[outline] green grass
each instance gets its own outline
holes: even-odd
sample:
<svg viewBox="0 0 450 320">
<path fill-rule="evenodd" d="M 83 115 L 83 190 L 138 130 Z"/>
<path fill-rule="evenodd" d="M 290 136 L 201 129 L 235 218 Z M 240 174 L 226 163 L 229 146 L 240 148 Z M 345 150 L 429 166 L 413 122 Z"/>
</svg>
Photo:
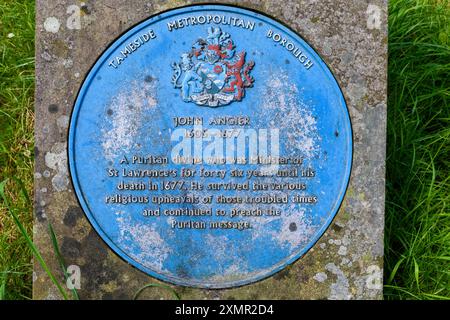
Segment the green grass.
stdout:
<svg viewBox="0 0 450 320">
<path fill-rule="evenodd" d="M 27 232 L 31 235 L 32 225 L 32 202 L 22 195 L 20 181 L 22 181 L 25 188 L 32 196 L 33 184 L 33 147 L 34 143 L 33 132 L 34 121 L 33 114 L 34 68 L 34 1 L 23 1 L 1 0 L 0 5 L 0 181 L 10 178 L 6 188 L 6 194 L 24 225 Z M 1 199 L 0 201 L 0 296 L 5 299 L 27 299 L 31 297 L 32 259 L 31 251 Z M 16 176 L 18 180 L 10 179 Z"/>
<path fill-rule="evenodd" d="M 450 94 L 450 7 L 448 1 L 428 0 L 391 0 L 389 23 L 389 83 L 387 171 L 385 258 L 385 297 L 389 299 L 427 299 L 450 298 L 450 214 L 449 210 L 450 192 L 449 180 L 450 154 L 449 98 Z M 7 199 L 27 233 L 32 234 L 32 204 L 22 191 L 22 185 L 32 197 L 33 184 L 33 112 L 34 68 L 34 1 L 1 0 L 0 5 L 0 181 L 8 180 L 5 187 Z M 0 200 L 0 299 L 31 299 L 32 249 L 22 235 L 4 201 Z"/>
<path fill-rule="evenodd" d="M 390 0 L 389 31 L 389 93 L 388 116 L 386 218 L 385 243 L 385 297 L 396 299 L 450 299 L 450 293 L 450 169 L 450 2 L 434 0 Z"/>
<path fill-rule="evenodd" d="M 12 206 L 11 205 L 9 200 L 5 193 L 5 186 L 9 180 L 7 180 L 0 182 L 0 197 L 3 201 L 3 204 L 11 215 L 15 223 L 24 239 L 25 239 L 28 246 L 31 250 L 35 258 L 39 263 L 42 267 L 53 283 L 58 289 L 64 299 L 67 300 L 68 298 L 67 294 L 60 283 L 53 274 L 47 265 L 45 261 L 38 250 L 29 234 L 20 220 L 17 214 L 17 208 Z M 51 233 L 53 245 L 55 249 L 55 253 L 57 254 L 62 270 L 66 270 L 63 260 L 59 253 L 59 249 L 56 237 L 53 231 L 53 229 L 50 224 L 49 227 Z M 29 199 L 26 191 L 23 187 L 21 189 L 24 199 Z M 5 289 L 6 285 L 6 281 L 4 281 L 3 286 Z"/>
</svg>

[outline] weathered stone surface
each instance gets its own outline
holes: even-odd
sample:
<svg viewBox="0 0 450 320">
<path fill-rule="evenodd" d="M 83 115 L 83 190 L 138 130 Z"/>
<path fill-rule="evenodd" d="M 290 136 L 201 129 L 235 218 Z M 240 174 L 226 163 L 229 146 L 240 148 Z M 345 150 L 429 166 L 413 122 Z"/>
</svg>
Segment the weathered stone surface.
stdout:
<svg viewBox="0 0 450 320">
<path fill-rule="evenodd" d="M 326 1 L 306 0 L 302 1 L 285 1 L 282 6 L 279 1 L 224 1 L 265 12 L 290 26 L 315 48 L 332 70 L 343 91 L 351 115 L 354 139 L 354 158 L 350 184 L 343 204 L 332 225 L 318 243 L 306 255 L 286 269 L 267 279 L 247 286 L 224 290 L 204 290 L 174 286 L 183 299 L 366 299 L 381 298 L 384 210 L 384 184 L 387 40 L 386 1 Z M 37 2 L 36 31 L 36 145 L 37 149 L 36 166 L 34 239 L 47 262 L 58 276 L 62 277 L 47 231 L 48 222 L 52 223 L 67 265 L 78 265 L 81 269 L 81 288 L 79 292 L 81 299 L 130 299 L 144 284 L 160 282 L 126 264 L 106 246 L 89 224 L 78 204 L 70 182 L 66 152 L 68 121 L 78 89 L 91 66 L 109 43 L 131 26 L 155 13 L 193 2 L 189 1 L 157 1 L 145 4 L 139 1 L 87 1 L 75 5 L 70 1 L 39 1 Z M 35 264 L 34 299 L 60 299 L 59 294 L 40 266 Z M 171 293 L 164 289 L 150 288 L 140 296 L 149 299 L 171 298 Z"/>
</svg>

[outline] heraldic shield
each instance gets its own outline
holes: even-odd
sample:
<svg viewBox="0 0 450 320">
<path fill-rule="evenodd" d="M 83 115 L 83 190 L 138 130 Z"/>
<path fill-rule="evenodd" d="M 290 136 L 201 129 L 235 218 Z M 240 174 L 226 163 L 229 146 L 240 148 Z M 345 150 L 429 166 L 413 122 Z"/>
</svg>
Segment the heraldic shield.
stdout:
<svg viewBox="0 0 450 320">
<path fill-rule="evenodd" d="M 246 62 L 246 52 L 242 51 L 236 54 L 236 47 L 230 35 L 219 28 L 209 27 L 206 39 L 201 38 L 194 42 L 190 51 L 182 54 L 180 62 L 173 62 L 171 66 L 174 72 L 172 79 L 173 87 L 181 90 L 181 96 L 184 102 L 193 102 L 200 106 L 215 107 L 227 105 L 234 101 L 241 101 L 245 94 L 245 89 L 253 86 L 254 79 L 249 75 L 255 63 L 251 61 Z"/>
</svg>

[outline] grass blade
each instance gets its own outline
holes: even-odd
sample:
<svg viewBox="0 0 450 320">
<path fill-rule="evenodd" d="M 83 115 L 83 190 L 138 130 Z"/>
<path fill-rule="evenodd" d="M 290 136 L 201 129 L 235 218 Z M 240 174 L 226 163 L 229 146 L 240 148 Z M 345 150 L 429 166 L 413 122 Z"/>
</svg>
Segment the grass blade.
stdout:
<svg viewBox="0 0 450 320">
<path fill-rule="evenodd" d="M 68 276 L 67 270 L 64 259 L 61 254 L 59 248 L 59 246 L 57 240 L 56 235 L 52 226 L 50 222 L 49 221 L 48 226 L 48 227 L 51 238 L 52 243 L 55 254 L 62 270 L 66 281 L 66 283 L 69 278 L 69 274 Z M 72 292 L 73 297 L 75 300 L 79 300 L 79 296 L 77 290 L 73 287 Z"/>
<path fill-rule="evenodd" d="M 152 283 L 144 286 L 137 291 L 133 299 L 133 300 L 137 300 L 137 299 L 140 295 L 145 289 L 153 287 L 162 288 L 167 290 L 170 291 L 175 299 L 176 300 L 181 300 L 181 299 L 178 293 L 172 288 L 166 285 L 160 284 L 156 284 Z"/>
<path fill-rule="evenodd" d="M 31 203 L 31 201 L 28 195 L 28 193 L 22 180 L 16 177 L 11 178 L 18 184 L 21 191 L 24 197 L 26 202 Z"/>
<path fill-rule="evenodd" d="M 42 257 L 39 251 L 29 236 L 27 232 L 15 213 L 11 208 L 8 200 L 5 194 L 4 189 L 7 180 L 5 180 L 0 183 L 0 197 L 2 198 L 5 205 L 7 209 L 10 213 L 15 223 L 19 229 L 33 253 L 35 257 L 51 280 L 55 285 L 65 300 L 68 300 L 68 297 L 65 291 L 52 273 Z"/>
<path fill-rule="evenodd" d="M 1 274 L 0 275 L 0 300 L 5 300 L 6 298 L 6 290 L 7 274 L 5 273 Z"/>
</svg>

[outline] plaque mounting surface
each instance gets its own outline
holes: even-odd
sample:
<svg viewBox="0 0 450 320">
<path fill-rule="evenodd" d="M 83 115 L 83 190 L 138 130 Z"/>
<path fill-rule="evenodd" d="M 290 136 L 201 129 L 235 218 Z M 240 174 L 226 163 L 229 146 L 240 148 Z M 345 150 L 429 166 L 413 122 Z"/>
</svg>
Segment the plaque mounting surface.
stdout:
<svg viewBox="0 0 450 320">
<path fill-rule="evenodd" d="M 323 234 L 335 216 L 343 199 L 350 175 L 352 156 L 352 136 L 350 120 L 343 95 L 331 72 L 315 51 L 298 35 L 273 19 L 253 11 L 232 6 L 198 5 L 167 11 L 137 25 L 118 38 L 100 57 L 87 76 L 79 92 L 70 122 L 68 150 L 71 176 L 78 199 L 91 224 L 109 246 L 127 262 L 154 277 L 180 285 L 210 288 L 224 288 L 248 284 L 276 273 L 305 254 Z M 243 163 L 206 163 L 212 159 L 239 157 L 241 150 Z M 203 163 L 180 164 L 176 155 L 182 156 L 202 157 Z M 259 159 L 274 157 L 279 163 L 255 163 Z M 234 149 L 226 148 L 231 141 L 236 144 Z M 247 137 L 240 145 L 238 135 Z M 228 137 L 237 134 L 234 140 Z"/>
</svg>

